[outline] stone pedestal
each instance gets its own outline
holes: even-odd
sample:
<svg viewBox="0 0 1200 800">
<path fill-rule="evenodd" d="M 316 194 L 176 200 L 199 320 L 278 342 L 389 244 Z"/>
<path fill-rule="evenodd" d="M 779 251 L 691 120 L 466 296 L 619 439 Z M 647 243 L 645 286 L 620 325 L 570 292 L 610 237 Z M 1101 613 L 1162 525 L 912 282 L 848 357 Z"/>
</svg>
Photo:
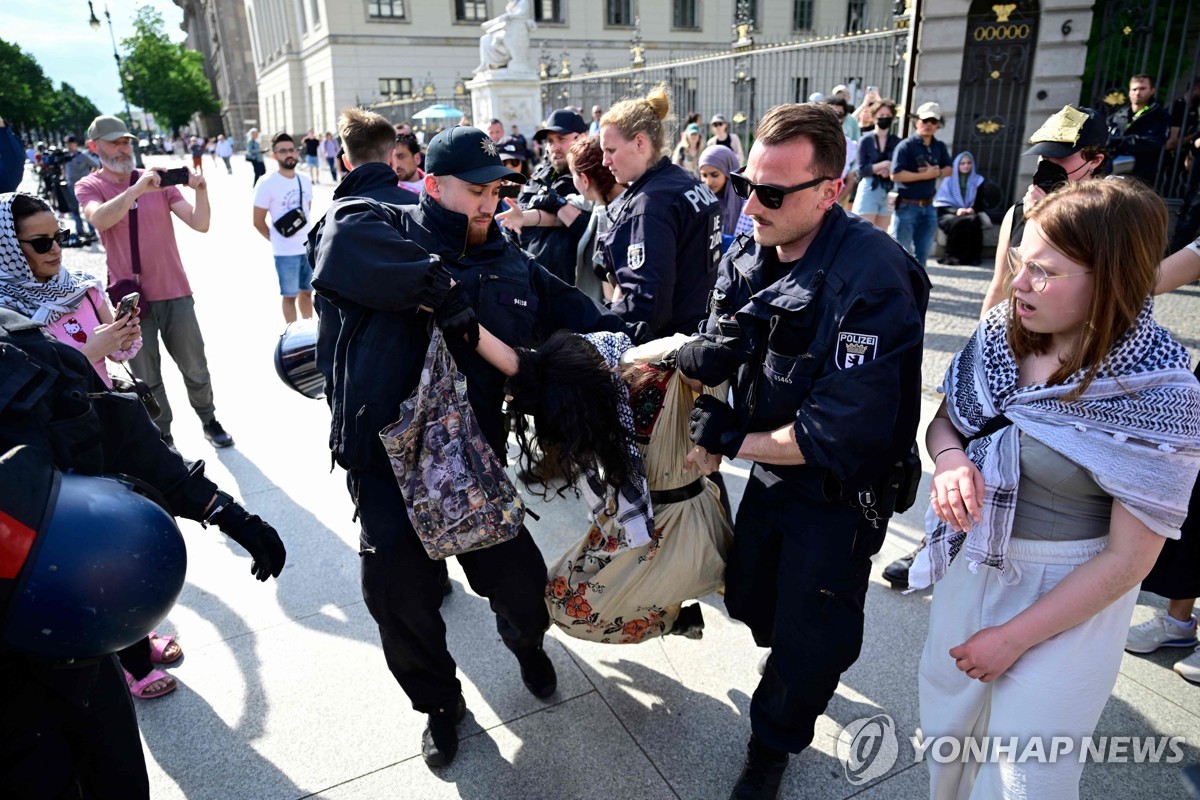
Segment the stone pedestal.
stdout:
<svg viewBox="0 0 1200 800">
<path fill-rule="evenodd" d="M 472 122 L 478 127 L 485 130 L 491 119 L 498 119 L 503 123 L 505 135 L 509 134 L 512 125 L 517 125 L 521 133 L 531 140 L 543 118 L 540 82 L 533 71 L 512 73 L 508 68 L 481 72 L 466 85 L 471 89 L 472 107 Z"/>
</svg>

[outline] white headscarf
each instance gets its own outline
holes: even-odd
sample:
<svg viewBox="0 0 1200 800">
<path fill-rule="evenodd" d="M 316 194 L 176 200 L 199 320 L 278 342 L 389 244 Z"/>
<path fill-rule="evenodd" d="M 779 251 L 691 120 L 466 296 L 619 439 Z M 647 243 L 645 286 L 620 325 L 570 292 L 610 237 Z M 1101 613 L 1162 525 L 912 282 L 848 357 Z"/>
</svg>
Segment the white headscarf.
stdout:
<svg viewBox="0 0 1200 800">
<path fill-rule="evenodd" d="M 9 308 L 44 324 L 51 324 L 64 314 L 75 312 L 87 291 L 93 287 L 103 291 L 104 287 L 96 277 L 81 271 L 72 271 L 62 267 L 54 277 L 44 283 L 37 280 L 18 242 L 11 203 L 22 193 L 0 193 L 0 306 Z"/>
</svg>

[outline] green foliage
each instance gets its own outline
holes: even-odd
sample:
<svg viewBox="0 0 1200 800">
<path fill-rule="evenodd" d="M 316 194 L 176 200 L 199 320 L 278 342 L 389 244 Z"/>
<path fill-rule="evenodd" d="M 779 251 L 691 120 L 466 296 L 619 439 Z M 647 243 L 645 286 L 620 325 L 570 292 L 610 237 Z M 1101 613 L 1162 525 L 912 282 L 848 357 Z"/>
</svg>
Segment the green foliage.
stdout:
<svg viewBox="0 0 1200 800">
<path fill-rule="evenodd" d="M 22 51 L 20 47 L 0 39 L 0 74 L 3 78 L 0 82 L 0 115 L 16 128 L 24 130 L 49 127 L 55 114 L 55 92 L 52 84 L 34 58 Z"/>
<path fill-rule="evenodd" d="M 134 22 L 135 34 L 122 42 L 125 52 L 123 63 L 125 84 L 130 102 L 153 114 L 158 122 L 174 130 L 187 123 L 195 113 L 217 113 L 220 109 L 210 82 L 204 73 L 203 55 L 170 41 L 166 34 L 162 15 L 150 7 L 140 7 Z"/>
<path fill-rule="evenodd" d="M 70 84 L 63 82 L 55 96 L 56 111 L 58 119 L 57 123 L 53 126 L 63 131 L 82 135 L 91 123 L 101 112 L 92 102 L 89 98 L 79 94 Z"/>
</svg>

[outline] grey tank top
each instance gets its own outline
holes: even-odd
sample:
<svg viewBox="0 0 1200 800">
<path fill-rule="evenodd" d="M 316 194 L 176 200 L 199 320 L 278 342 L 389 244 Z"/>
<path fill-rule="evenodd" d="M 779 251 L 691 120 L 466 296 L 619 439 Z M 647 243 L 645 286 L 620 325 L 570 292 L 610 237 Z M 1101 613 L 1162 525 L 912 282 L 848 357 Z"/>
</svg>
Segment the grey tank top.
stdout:
<svg viewBox="0 0 1200 800">
<path fill-rule="evenodd" d="M 1020 475 L 1012 534 L 1014 538 L 1031 540 L 1072 541 L 1101 537 L 1108 534 L 1111 518 L 1112 498 L 1103 491 L 1086 471 L 1064 456 L 1032 437 L 1021 435 L 1020 440 Z"/>
</svg>

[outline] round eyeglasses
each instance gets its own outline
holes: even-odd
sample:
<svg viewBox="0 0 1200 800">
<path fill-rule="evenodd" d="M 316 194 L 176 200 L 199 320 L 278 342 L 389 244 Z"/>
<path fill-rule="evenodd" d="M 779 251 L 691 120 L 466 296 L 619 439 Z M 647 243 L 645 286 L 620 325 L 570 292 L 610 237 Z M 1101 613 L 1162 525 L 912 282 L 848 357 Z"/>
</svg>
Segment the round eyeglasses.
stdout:
<svg viewBox="0 0 1200 800">
<path fill-rule="evenodd" d="M 1050 275 L 1039 263 L 1023 260 L 1016 247 L 1009 247 L 1007 261 L 1009 272 L 1014 279 L 1023 269 L 1029 273 L 1031 286 L 1035 292 L 1042 293 L 1046 288 L 1049 281 L 1059 279 L 1092 274 L 1088 272 L 1067 273 L 1059 275 Z"/>
<path fill-rule="evenodd" d="M 49 252 L 55 243 L 59 244 L 63 248 L 69 243 L 71 234 L 69 230 L 60 228 L 54 236 L 42 236 L 27 240 L 16 240 L 21 243 L 27 244 L 38 254 L 45 254 Z"/>
</svg>

